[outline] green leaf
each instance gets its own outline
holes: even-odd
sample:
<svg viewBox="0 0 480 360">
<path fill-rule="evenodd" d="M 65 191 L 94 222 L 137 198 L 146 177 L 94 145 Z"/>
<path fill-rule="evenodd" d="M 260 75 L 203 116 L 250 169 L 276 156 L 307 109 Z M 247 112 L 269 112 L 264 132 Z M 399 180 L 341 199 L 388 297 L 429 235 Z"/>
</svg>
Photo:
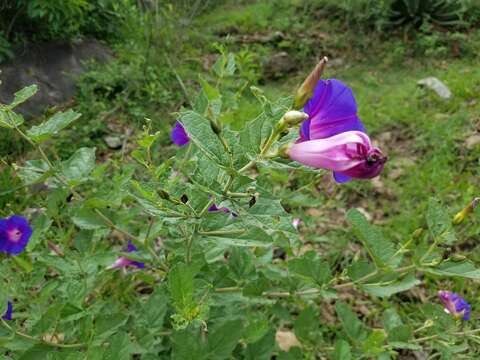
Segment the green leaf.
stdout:
<svg viewBox="0 0 480 360">
<path fill-rule="evenodd" d="M 233 53 L 229 53 L 227 57 L 227 62 L 225 68 L 224 75 L 227 76 L 231 76 L 234 74 L 236 67 L 235 59 L 235 55 Z"/>
<path fill-rule="evenodd" d="M 383 313 L 382 320 L 383 325 L 387 333 L 391 333 L 393 329 L 404 324 L 401 318 L 397 312 L 394 308 L 389 308 Z"/>
<path fill-rule="evenodd" d="M 451 218 L 445 208 L 440 204 L 438 200 L 430 198 L 427 211 L 427 223 L 430 231 L 436 240 L 438 242 L 442 243 L 453 244 L 456 240 L 455 234 L 453 228 Z"/>
<path fill-rule="evenodd" d="M 93 230 L 107 227 L 107 226 L 104 220 L 100 218 L 96 212 L 88 208 L 84 207 L 80 207 L 80 208 L 76 210 L 72 219 L 73 223 L 81 229 L 88 230 Z"/>
<path fill-rule="evenodd" d="M 207 346 L 207 353 L 206 358 L 214 360 L 215 359 L 221 360 L 229 358 L 241 337 L 243 330 L 243 325 L 241 320 L 228 320 L 218 325 L 213 327 L 209 331 Z"/>
<path fill-rule="evenodd" d="M 7 308 L 7 302 L 9 298 L 8 289 L 6 286 L 1 286 L 0 289 L 0 314 L 4 314 L 6 312 Z"/>
<path fill-rule="evenodd" d="M 329 267 L 327 263 L 319 259 L 316 252 L 312 251 L 309 251 L 300 258 L 292 259 L 288 264 L 289 271 L 290 271 L 319 286 L 320 286 L 328 282 L 331 278 L 331 272 Z"/>
<path fill-rule="evenodd" d="M 131 342 L 128 334 L 124 332 L 120 332 L 120 333 L 113 335 L 109 341 L 110 346 L 106 350 L 104 353 L 104 360 L 129 360 L 133 357 L 130 356 L 135 352 L 135 348 Z"/>
<path fill-rule="evenodd" d="M 22 89 L 14 94 L 14 98 L 13 102 L 9 105 L 9 108 L 13 108 L 24 102 L 34 95 L 38 91 L 38 87 L 35 83 Z"/>
<path fill-rule="evenodd" d="M 392 243 L 384 238 L 380 230 L 377 228 L 369 224 L 364 215 L 356 209 L 350 209 L 347 214 L 347 219 L 353 228 L 354 232 L 363 244 L 377 267 L 381 268 L 388 267 L 397 267 L 401 260 L 400 256 L 395 256 L 395 249 Z"/>
<path fill-rule="evenodd" d="M 260 339 L 254 343 L 250 343 L 247 347 L 245 353 L 245 360 L 270 360 L 272 357 L 272 353 L 275 347 L 275 331 L 271 330 L 267 332 L 267 334 Z"/>
<path fill-rule="evenodd" d="M 79 148 L 69 159 L 62 163 L 62 175 L 68 180 L 74 183 L 77 183 L 85 180 L 95 167 L 95 154 L 96 148 Z"/>
<path fill-rule="evenodd" d="M 415 278 L 415 273 L 409 273 L 402 278 L 391 281 L 385 283 L 379 282 L 374 283 L 376 284 L 365 284 L 360 287 L 371 295 L 381 297 L 388 297 L 396 293 L 408 290 L 413 287 L 419 284 L 421 282 Z"/>
<path fill-rule="evenodd" d="M 20 114 L 16 114 L 16 113 L 8 109 L 0 109 L 0 127 L 11 129 L 12 129 L 19 126 L 24 123 L 24 118 Z"/>
<path fill-rule="evenodd" d="M 266 317 L 261 314 L 253 317 L 249 317 L 249 322 L 245 329 L 244 338 L 247 343 L 254 343 L 260 340 L 270 330 L 269 326 L 269 322 Z"/>
<path fill-rule="evenodd" d="M 384 351 L 383 347 L 385 340 L 385 334 L 383 330 L 378 329 L 374 329 L 369 335 L 365 342 L 364 342 L 362 347 L 364 352 L 365 353 L 369 355 L 374 356 L 378 355 Z"/>
<path fill-rule="evenodd" d="M 474 279 L 480 279 L 480 269 L 477 269 L 473 263 L 469 261 L 456 262 L 454 261 L 448 260 L 435 267 L 430 267 L 422 268 L 422 270 L 428 273 L 443 276 L 450 276 L 467 278 Z"/>
<path fill-rule="evenodd" d="M 188 111 L 180 114 L 180 121 L 184 127 L 191 141 L 210 159 L 223 167 L 227 164 L 226 160 L 225 151 L 217 135 L 212 130 L 209 120 L 199 114 L 192 111 Z"/>
<path fill-rule="evenodd" d="M 34 184 L 45 180 L 50 177 L 53 171 L 51 170 L 49 166 L 45 161 L 41 160 L 28 160 L 22 167 L 18 167 L 18 174 L 24 184 L 27 185 Z"/>
<path fill-rule="evenodd" d="M 246 229 L 240 229 L 237 227 L 226 227 L 221 229 L 217 232 L 212 232 L 209 234 L 203 236 L 206 240 L 206 241 L 214 244 L 218 247 L 222 249 L 232 246 L 245 246 L 268 247 L 272 245 L 273 241 L 270 235 L 269 235 L 260 228 L 252 226 Z"/>
<path fill-rule="evenodd" d="M 28 243 L 27 247 L 27 251 L 31 251 L 37 246 L 41 239 L 41 237 L 50 227 L 53 221 L 49 218 L 46 214 L 42 213 L 33 220 L 32 225 L 33 233 Z"/>
<path fill-rule="evenodd" d="M 188 323 L 197 317 L 200 313 L 200 308 L 196 304 L 193 297 L 194 291 L 194 273 L 192 268 L 183 263 L 179 263 L 171 270 L 168 279 L 168 286 L 174 307 L 175 307 L 177 313 Z"/>
<path fill-rule="evenodd" d="M 172 356 L 172 360 L 207 360 L 205 353 L 206 352 L 205 345 L 200 336 L 200 331 L 197 329 L 192 329 L 190 327 L 184 330 L 174 332 L 172 338 L 173 343 Z"/>
<path fill-rule="evenodd" d="M 333 356 L 333 360 L 351 360 L 352 358 L 351 349 L 349 343 L 342 339 L 336 341 Z"/>
<path fill-rule="evenodd" d="M 318 321 L 319 316 L 315 308 L 311 306 L 308 306 L 301 312 L 297 318 L 294 323 L 294 330 L 295 334 L 302 343 L 309 343 L 313 345 L 319 343 L 321 339 L 321 334 L 319 328 L 320 323 Z"/>
<path fill-rule="evenodd" d="M 63 129 L 79 118 L 82 115 L 72 110 L 69 110 L 65 112 L 59 112 L 52 116 L 49 120 L 37 126 L 33 126 L 30 130 L 27 131 L 27 135 L 33 140 L 37 142 L 41 142 L 46 140 L 52 136 L 56 134 Z"/>
<path fill-rule="evenodd" d="M 367 339 L 368 333 L 368 329 L 364 323 L 359 320 L 357 316 L 345 303 L 341 302 L 336 302 L 336 311 L 345 332 L 352 342 L 356 343 L 360 343 Z"/>
</svg>

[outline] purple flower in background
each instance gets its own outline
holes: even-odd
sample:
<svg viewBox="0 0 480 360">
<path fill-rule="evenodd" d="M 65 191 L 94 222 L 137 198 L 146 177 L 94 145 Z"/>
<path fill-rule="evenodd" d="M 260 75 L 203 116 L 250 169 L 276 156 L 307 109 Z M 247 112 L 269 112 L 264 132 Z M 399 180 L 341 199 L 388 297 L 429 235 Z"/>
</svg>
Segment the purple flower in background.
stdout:
<svg viewBox="0 0 480 360">
<path fill-rule="evenodd" d="M 309 140 L 292 145 L 288 151 L 290 158 L 308 166 L 330 170 L 334 171 L 335 179 L 339 182 L 347 181 L 351 178 L 372 178 L 378 175 L 382 170 L 386 160 L 378 148 L 372 146 L 368 137 L 365 133 L 357 131 L 349 131 L 323 139 Z"/>
<path fill-rule="evenodd" d="M 215 205 L 217 204 L 214 204 L 209 207 L 208 212 L 212 212 L 223 211 L 225 213 L 230 213 L 230 211 L 229 209 L 225 207 L 219 208 Z"/>
<path fill-rule="evenodd" d="M 23 251 L 27 244 L 32 234 L 32 229 L 29 225 L 28 221 L 24 217 L 16 215 L 14 215 L 7 219 L 0 219 L 0 251 L 13 255 L 18 255 Z"/>
<path fill-rule="evenodd" d="M 318 81 L 311 99 L 305 104 L 304 111 L 310 117 L 302 123 L 300 130 L 300 137 L 296 144 L 306 143 L 316 141 L 315 146 L 328 147 L 332 142 L 321 145 L 322 141 L 347 132 L 364 133 L 365 140 L 361 140 L 362 147 L 352 152 L 350 140 L 343 146 L 338 141 L 342 139 L 350 139 L 352 136 L 343 138 L 337 137 L 335 146 L 337 150 L 328 154 L 332 162 L 336 162 L 336 156 L 352 156 L 356 162 L 354 166 L 356 170 L 350 171 L 352 167 L 339 166 L 342 170 L 336 169 L 331 166 L 325 166 L 324 162 L 320 161 L 316 164 L 307 164 L 293 157 L 293 159 L 310 166 L 323 168 L 334 171 L 335 180 L 340 183 L 348 181 L 352 178 L 370 178 L 378 175 L 382 170 L 386 160 L 379 149 L 372 147 L 364 126 L 357 114 L 357 105 L 352 90 L 339 80 L 332 79 Z M 308 149 L 314 148 L 313 143 Z M 298 150 L 293 152 L 298 155 Z M 362 166 L 359 161 L 363 160 Z"/>
<path fill-rule="evenodd" d="M 131 266 L 143 269 L 145 267 L 144 263 L 138 262 L 124 257 L 120 257 L 115 261 L 116 262 L 107 268 L 112 269 L 116 269 Z M 129 239 L 128 244 L 126 250 L 128 252 L 135 252 L 138 250 L 137 249 Z"/>
<path fill-rule="evenodd" d="M 454 292 L 442 290 L 438 292 L 439 299 L 445 307 L 445 311 L 450 314 L 456 318 L 461 318 L 464 320 L 469 320 L 470 318 L 471 308 L 469 303 L 464 299 Z"/>
<path fill-rule="evenodd" d="M 11 301 L 8 301 L 7 304 L 7 309 L 3 315 L 2 318 L 4 320 L 12 320 L 13 305 Z"/>
<path fill-rule="evenodd" d="M 294 218 L 292 222 L 293 227 L 296 229 L 298 229 L 299 226 L 301 222 L 301 219 L 298 218 Z"/>
<path fill-rule="evenodd" d="M 189 138 L 184 128 L 181 123 L 177 121 L 171 132 L 171 139 L 175 144 L 179 146 L 183 146 L 189 143 Z"/>
</svg>

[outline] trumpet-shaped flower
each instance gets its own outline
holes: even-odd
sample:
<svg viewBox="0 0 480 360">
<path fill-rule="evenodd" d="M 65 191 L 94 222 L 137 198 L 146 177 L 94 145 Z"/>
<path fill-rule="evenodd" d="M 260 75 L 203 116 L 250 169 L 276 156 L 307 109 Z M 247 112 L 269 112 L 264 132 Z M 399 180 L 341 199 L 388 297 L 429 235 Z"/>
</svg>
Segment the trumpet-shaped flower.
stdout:
<svg viewBox="0 0 480 360">
<path fill-rule="evenodd" d="M 352 178 L 370 178 L 378 175 L 383 168 L 386 159 L 378 148 L 373 148 L 366 133 L 365 128 L 357 114 L 357 105 L 352 90 L 340 81 L 335 79 L 329 79 L 318 81 L 311 99 L 305 104 L 304 111 L 310 117 L 303 122 L 300 129 L 300 137 L 290 154 L 294 154 L 293 159 L 310 166 L 323 168 L 334 171 L 334 176 L 337 182 L 343 182 L 348 181 Z M 312 160 L 313 148 L 322 149 L 315 151 L 322 154 L 317 162 Z M 309 155 L 301 156 L 299 152 L 308 148 Z M 302 143 L 311 143 L 310 145 L 296 146 Z M 305 158 L 309 158 L 308 163 L 301 161 Z M 349 135 L 341 137 L 337 135 L 346 133 Z M 329 153 L 325 153 L 326 148 L 332 149 Z M 340 164 L 333 164 L 338 160 L 342 159 Z M 363 132 L 363 136 L 358 135 Z M 342 146 L 341 141 L 345 141 Z"/>
<path fill-rule="evenodd" d="M 368 137 L 365 133 L 358 131 L 349 131 L 326 138 L 307 141 L 302 142 L 292 145 L 288 151 L 289 156 L 294 160 L 311 167 L 320 168 L 331 170 L 343 177 L 354 178 L 371 178 L 377 176 L 383 168 L 386 159 L 382 154 L 378 148 L 372 146 Z"/>
<path fill-rule="evenodd" d="M 464 299 L 457 294 L 450 291 L 443 290 L 438 292 L 439 299 L 445 307 L 445 311 L 450 314 L 456 318 L 461 318 L 464 320 L 469 320 L 470 318 L 471 308 L 469 303 Z"/>
<path fill-rule="evenodd" d="M 181 123 L 177 121 L 171 132 L 171 139 L 175 144 L 179 146 L 183 146 L 189 143 L 189 137 Z"/>
<path fill-rule="evenodd" d="M 25 248 L 32 234 L 32 229 L 29 225 L 28 221 L 24 217 L 16 215 L 14 215 L 9 218 L 0 220 L 0 251 L 13 255 L 17 255 L 21 253 Z"/>
<path fill-rule="evenodd" d="M 115 262 L 115 263 L 110 266 L 109 265 L 109 269 L 116 269 L 131 266 L 144 269 L 143 268 L 145 267 L 144 263 L 135 261 L 124 257 L 119 257 Z M 138 250 L 137 249 L 129 239 L 128 244 L 126 250 L 128 252 L 135 252 Z"/>
<path fill-rule="evenodd" d="M 13 307 L 13 303 L 10 301 L 8 301 L 7 304 L 7 308 L 5 312 L 2 316 L 2 319 L 5 320 L 12 320 Z"/>
</svg>

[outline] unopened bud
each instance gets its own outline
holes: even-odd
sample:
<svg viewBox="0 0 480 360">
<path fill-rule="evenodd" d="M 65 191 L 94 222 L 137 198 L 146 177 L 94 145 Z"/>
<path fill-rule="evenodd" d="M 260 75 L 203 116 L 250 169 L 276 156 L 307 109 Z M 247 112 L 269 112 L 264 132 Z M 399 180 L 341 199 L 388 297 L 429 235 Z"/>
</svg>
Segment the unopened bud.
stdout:
<svg viewBox="0 0 480 360">
<path fill-rule="evenodd" d="M 219 135 L 221 132 L 221 128 L 216 121 L 210 120 L 210 125 L 213 132 L 217 135 Z"/>
<path fill-rule="evenodd" d="M 313 95 L 316 86 L 323 72 L 325 66 L 328 61 L 328 57 L 323 57 L 313 70 L 307 77 L 300 87 L 298 89 L 295 95 L 294 102 L 294 109 L 301 109 Z"/>
<path fill-rule="evenodd" d="M 288 111 L 283 117 L 282 120 L 286 125 L 290 127 L 291 126 L 297 125 L 310 117 L 306 113 L 294 110 L 290 110 L 292 111 Z"/>
<path fill-rule="evenodd" d="M 469 214 L 473 212 L 480 202 L 480 197 L 477 197 L 472 200 L 467 206 L 455 215 L 452 221 L 453 225 L 457 225 L 463 222 Z"/>
<path fill-rule="evenodd" d="M 170 199 L 170 195 L 164 190 L 162 189 L 158 189 L 157 192 L 159 195 L 161 199 L 168 200 Z"/>
<path fill-rule="evenodd" d="M 412 237 L 413 239 L 417 239 L 421 236 L 423 232 L 423 228 L 418 228 L 413 232 Z"/>
</svg>

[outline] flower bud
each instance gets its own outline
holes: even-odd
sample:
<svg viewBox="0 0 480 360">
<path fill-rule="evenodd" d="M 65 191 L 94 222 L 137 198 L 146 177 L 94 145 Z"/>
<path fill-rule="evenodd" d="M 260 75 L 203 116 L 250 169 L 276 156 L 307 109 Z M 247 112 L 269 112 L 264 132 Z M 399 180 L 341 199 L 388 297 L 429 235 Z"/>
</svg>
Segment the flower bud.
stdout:
<svg viewBox="0 0 480 360">
<path fill-rule="evenodd" d="M 480 197 L 477 197 L 472 200 L 467 206 L 455 215 L 452 221 L 453 225 L 457 225 L 463 222 L 470 213 L 472 213 L 480 202 Z"/>
<path fill-rule="evenodd" d="M 325 66 L 328 61 L 328 57 L 323 57 L 313 70 L 307 77 L 300 87 L 298 89 L 295 95 L 294 100 L 294 109 L 301 109 L 313 95 L 314 90 L 323 72 Z"/>
<path fill-rule="evenodd" d="M 278 124 L 278 131 L 280 132 L 288 128 L 296 125 L 299 124 L 305 120 L 308 119 L 308 115 L 306 113 L 294 110 L 291 110 L 284 114 L 284 115 L 281 119 Z"/>
</svg>

